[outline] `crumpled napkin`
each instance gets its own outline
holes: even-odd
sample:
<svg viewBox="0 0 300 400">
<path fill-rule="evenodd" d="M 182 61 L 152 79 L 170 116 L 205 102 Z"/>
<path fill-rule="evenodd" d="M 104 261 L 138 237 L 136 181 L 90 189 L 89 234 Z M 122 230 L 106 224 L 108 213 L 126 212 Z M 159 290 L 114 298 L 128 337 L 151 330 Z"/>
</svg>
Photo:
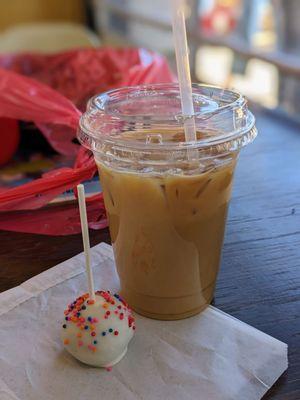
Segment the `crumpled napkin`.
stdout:
<svg viewBox="0 0 300 400">
<path fill-rule="evenodd" d="M 259 400 L 284 371 L 287 367 L 287 345 L 261 332 L 213 307 L 209 307 L 199 315 L 179 321 L 155 321 L 137 315 L 137 330 L 124 359 L 109 372 L 81 364 L 64 350 L 59 338 L 64 307 L 80 294 L 87 291 L 83 253 L 48 270 L 17 287 L 0 294 L 0 400 L 75 400 L 79 399 L 166 400 L 239 400 Z M 118 291 L 119 284 L 114 264 L 112 248 L 105 244 L 101 244 L 94 247 L 91 251 L 96 288 Z"/>
</svg>

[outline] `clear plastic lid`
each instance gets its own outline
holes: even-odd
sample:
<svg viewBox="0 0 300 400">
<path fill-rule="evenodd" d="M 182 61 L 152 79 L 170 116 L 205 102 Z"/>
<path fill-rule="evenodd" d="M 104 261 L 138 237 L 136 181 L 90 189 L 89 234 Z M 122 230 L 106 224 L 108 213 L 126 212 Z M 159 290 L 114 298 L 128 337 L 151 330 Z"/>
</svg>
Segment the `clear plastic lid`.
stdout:
<svg viewBox="0 0 300 400">
<path fill-rule="evenodd" d="M 186 142 L 184 137 L 183 120 L 192 116 L 182 116 L 179 89 L 177 84 L 155 84 L 142 86 L 121 88 L 104 93 L 91 98 L 87 106 L 87 110 L 81 118 L 78 133 L 79 141 L 86 147 L 92 150 L 97 158 L 110 156 L 129 160 L 135 154 L 136 158 L 145 159 L 142 154 L 147 155 L 146 159 L 165 162 L 171 159 L 185 159 L 185 153 L 192 151 L 197 153 L 197 157 L 209 157 L 237 151 L 255 138 L 257 134 L 254 117 L 248 108 L 245 98 L 236 92 L 229 90 L 197 84 L 193 84 L 193 98 L 195 113 L 194 115 L 197 133 L 197 141 Z"/>
</svg>

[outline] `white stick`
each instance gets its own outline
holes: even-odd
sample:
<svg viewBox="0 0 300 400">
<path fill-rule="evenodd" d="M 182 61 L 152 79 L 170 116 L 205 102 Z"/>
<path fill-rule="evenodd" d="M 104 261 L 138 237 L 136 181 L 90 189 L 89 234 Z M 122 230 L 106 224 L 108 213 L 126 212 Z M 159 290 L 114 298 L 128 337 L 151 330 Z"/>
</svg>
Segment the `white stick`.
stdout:
<svg viewBox="0 0 300 400">
<path fill-rule="evenodd" d="M 85 194 L 84 187 L 81 183 L 77 186 L 78 194 L 78 199 L 80 215 L 82 234 L 85 257 L 86 270 L 88 283 L 90 298 L 93 300 L 95 300 L 94 282 L 90 259 L 90 245 L 88 227 L 87 214 L 86 209 Z"/>
<path fill-rule="evenodd" d="M 176 59 L 181 101 L 182 113 L 184 117 L 186 116 L 191 117 L 184 120 L 185 140 L 188 141 L 197 141 L 194 115 L 194 108 L 192 94 L 192 88 L 190 71 L 189 54 L 187 40 L 186 28 L 184 11 L 185 7 L 185 0 L 171 0 L 172 8 L 172 18 L 173 34 L 175 47 Z"/>
</svg>

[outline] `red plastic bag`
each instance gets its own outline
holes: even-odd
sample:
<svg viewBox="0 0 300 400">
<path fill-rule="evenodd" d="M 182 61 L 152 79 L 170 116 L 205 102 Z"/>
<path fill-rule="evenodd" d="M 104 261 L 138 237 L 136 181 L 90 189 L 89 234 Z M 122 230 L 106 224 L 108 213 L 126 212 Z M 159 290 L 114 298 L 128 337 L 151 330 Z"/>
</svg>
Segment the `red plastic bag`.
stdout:
<svg viewBox="0 0 300 400">
<path fill-rule="evenodd" d="M 2 142 L 0 148 L 0 168 L 8 162 L 13 156 L 17 150 L 20 140 L 20 129 L 18 123 L 15 119 L 5 118 L 0 118 L 0 131 L 5 138 L 5 141 Z"/>
<path fill-rule="evenodd" d="M 173 76 L 164 57 L 139 49 L 87 49 L 46 56 L 38 55 L 0 56 L 0 104 L 0 117 L 5 117 L 34 122 L 42 132 L 52 146 L 61 154 L 77 155 L 74 167 L 57 169 L 46 174 L 39 179 L 19 187 L 0 192 L 0 229 L 54 235 L 65 235 L 80 232 L 79 214 L 76 204 L 66 206 L 42 208 L 64 191 L 74 189 L 78 183 L 92 178 L 97 170 L 92 155 L 85 149 L 71 142 L 76 136 L 78 121 L 88 99 L 93 95 L 115 87 L 148 83 L 168 82 L 173 81 Z M 102 194 L 88 199 L 89 227 L 99 229 L 107 225 Z"/>
</svg>

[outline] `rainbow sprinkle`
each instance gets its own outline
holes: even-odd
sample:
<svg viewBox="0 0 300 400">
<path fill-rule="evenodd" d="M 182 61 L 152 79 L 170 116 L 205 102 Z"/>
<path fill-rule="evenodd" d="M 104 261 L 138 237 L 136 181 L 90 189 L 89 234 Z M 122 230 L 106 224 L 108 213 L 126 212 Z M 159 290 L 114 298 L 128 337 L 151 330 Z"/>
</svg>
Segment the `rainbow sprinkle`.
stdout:
<svg viewBox="0 0 300 400">
<path fill-rule="evenodd" d="M 78 347 L 86 346 L 91 352 L 95 353 L 97 350 L 97 345 L 102 345 L 102 340 L 106 340 L 105 337 L 109 334 L 115 336 L 119 336 L 119 331 L 110 328 L 106 330 L 98 330 L 97 325 L 99 322 L 98 311 L 97 313 L 97 317 L 93 316 L 93 311 L 95 311 L 95 301 L 91 300 L 89 294 L 85 293 L 70 304 L 64 312 L 65 317 L 62 327 L 67 330 L 69 324 L 75 324 L 78 329 L 77 338 L 76 342 Z M 129 307 L 125 301 L 117 294 L 112 295 L 109 291 L 97 291 L 94 295 L 100 296 L 104 299 L 104 303 L 100 305 L 103 310 L 102 317 L 104 319 L 117 318 L 128 324 L 128 328 L 135 330 L 135 320 Z M 88 318 L 84 318 L 80 312 L 84 310 L 89 310 Z M 70 343 L 70 339 L 65 339 L 63 344 L 67 345 Z M 88 344 L 84 343 L 83 338 L 88 339 Z M 99 341 L 99 337 L 104 337 Z M 119 302 L 123 303 L 121 306 Z"/>
</svg>

